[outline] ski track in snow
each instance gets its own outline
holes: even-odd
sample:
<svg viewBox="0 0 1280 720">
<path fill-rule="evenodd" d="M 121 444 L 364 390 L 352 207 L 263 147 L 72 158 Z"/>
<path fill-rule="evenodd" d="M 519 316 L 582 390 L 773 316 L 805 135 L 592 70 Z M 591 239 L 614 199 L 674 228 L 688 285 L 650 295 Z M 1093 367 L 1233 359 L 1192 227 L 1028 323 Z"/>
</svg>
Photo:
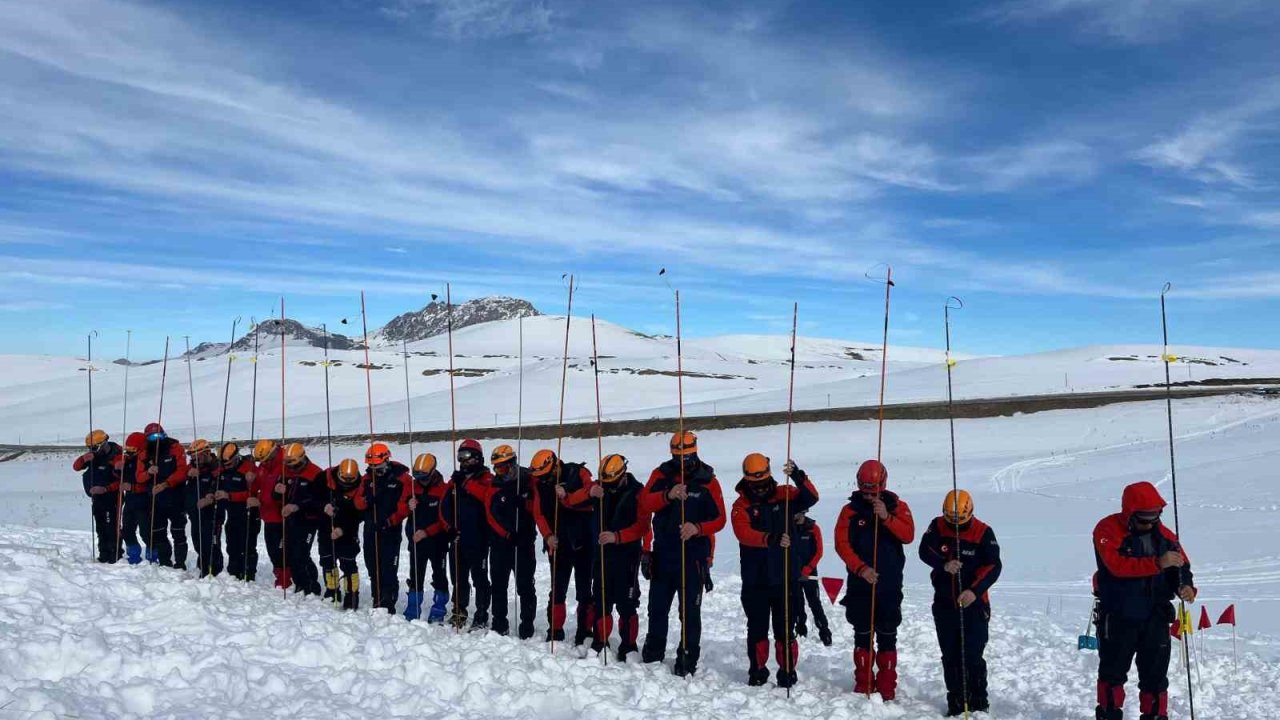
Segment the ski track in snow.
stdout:
<svg viewBox="0 0 1280 720">
<path fill-rule="evenodd" d="M 899 701 L 890 705 L 849 692 L 851 632 L 837 607 L 829 607 L 836 644 L 830 649 L 803 638 L 798 669 L 802 681 L 789 701 L 777 687 L 750 688 L 745 685 L 745 640 L 737 577 L 724 576 L 705 602 L 703 662 L 697 677 L 688 681 L 669 675 L 668 665 L 603 664 L 595 657 L 580 660 L 574 649 L 561 644 L 553 657 L 544 644 L 409 622 L 376 611 L 344 613 L 316 598 L 283 597 L 263 582 L 247 586 L 224 577 L 210 580 L 156 567 L 86 563 L 87 533 L 1 526 L 0 535 L 0 658 L 0 715 L 26 718 L 163 716 L 191 718 L 328 717 L 577 718 L 846 718 L 906 719 L 939 717 L 943 694 L 931 618 L 922 592 L 909 596 L 900 637 L 901 681 Z M 994 717 L 1011 720 L 1084 718 L 1092 713 L 1096 656 L 1074 649 L 1079 630 L 1041 615 L 1004 614 L 997 608 L 988 652 Z M 1243 644 L 1238 674 L 1232 670 L 1229 636 L 1217 632 L 1206 646 L 1195 699 L 1200 718 L 1273 719 L 1280 710 L 1280 664 L 1264 660 Z M 1185 690 L 1176 666 L 1172 670 L 1172 715 L 1185 718 Z M 545 588 L 546 564 L 540 566 L 540 588 Z"/>
</svg>

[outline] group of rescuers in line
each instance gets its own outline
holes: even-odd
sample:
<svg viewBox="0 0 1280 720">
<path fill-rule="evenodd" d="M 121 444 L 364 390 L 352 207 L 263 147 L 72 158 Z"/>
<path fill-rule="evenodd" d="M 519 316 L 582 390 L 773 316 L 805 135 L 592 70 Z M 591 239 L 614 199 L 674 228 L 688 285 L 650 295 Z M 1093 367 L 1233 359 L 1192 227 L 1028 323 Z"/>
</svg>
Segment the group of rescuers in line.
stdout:
<svg viewBox="0 0 1280 720">
<path fill-rule="evenodd" d="M 313 462 L 302 445 L 258 439 L 247 457 L 234 441 L 216 447 L 202 438 L 184 446 L 153 422 L 118 445 L 99 429 L 91 432 L 74 466 L 93 505 L 99 562 L 151 563 L 186 570 L 189 527 L 200 576 L 222 573 L 253 582 L 258 566 L 258 535 L 263 532 L 276 586 L 323 597 L 354 611 L 360 602 L 358 556 L 362 552 L 374 606 L 397 612 L 402 542 L 409 543 L 406 619 L 450 624 L 463 629 L 475 594 L 469 627 L 509 634 L 508 590 L 515 575 L 518 638 L 532 638 L 537 601 L 534 580 L 538 537 L 553 569 L 545 641 L 564 641 L 569 580 L 574 582 L 576 603 L 575 645 L 607 654 L 616 611 L 619 661 L 638 652 L 644 664 L 664 661 L 673 602 L 681 622 L 673 672 L 681 677 L 696 673 L 700 656 L 702 594 L 711 590 L 715 537 L 730 521 L 740 548 L 748 685 L 768 684 L 771 628 L 778 687 L 797 683 L 798 638 L 808 636 L 806 603 L 821 643 L 833 644 L 815 573 L 823 552 L 822 532 L 806 512 L 819 500 L 813 481 L 791 459 L 781 468 L 788 481 L 779 484 L 768 457 L 754 452 L 744 458 L 735 501 L 727 513 L 714 468 L 702 461 L 694 432 L 678 432 L 670 438 L 670 456 L 642 483 L 629 472 L 626 457 L 605 455 L 596 476 L 583 464 L 564 461 L 549 449 L 539 450 L 525 468 L 510 445 L 494 447 L 487 467 L 480 443 L 467 438 L 457 445 L 456 469 L 447 481 L 429 452 L 414 457 L 411 467 L 393 460 L 388 445 L 376 441 L 367 449 L 364 466 L 349 458 L 326 470 Z M 1124 489 L 1121 512 L 1103 518 L 1093 533 L 1100 661 L 1096 713 L 1097 720 L 1121 720 L 1127 675 L 1136 654 L 1142 720 L 1165 720 L 1174 597 L 1191 602 L 1197 597 L 1189 562 L 1175 534 L 1159 521 L 1165 502 L 1151 483 L 1139 482 Z M 916 527 L 907 503 L 887 488 L 888 470 L 878 460 L 867 460 L 857 471 L 857 486 L 841 509 L 835 527 L 835 549 L 847 570 L 847 591 L 840 602 L 854 631 L 853 692 L 895 700 L 906 546 L 915 540 Z M 955 489 L 922 535 L 917 555 L 931 568 L 932 607 L 947 693 L 947 717 L 989 709 L 985 651 L 990 617 L 989 591 L 1002 572 L 995 532 L 974 516 L 970 493 Z M 647 635 L 639 647 L 640 575 L 648 581 Z M 311 557 L 318 544 L 319 570 Z"/>
</svg>

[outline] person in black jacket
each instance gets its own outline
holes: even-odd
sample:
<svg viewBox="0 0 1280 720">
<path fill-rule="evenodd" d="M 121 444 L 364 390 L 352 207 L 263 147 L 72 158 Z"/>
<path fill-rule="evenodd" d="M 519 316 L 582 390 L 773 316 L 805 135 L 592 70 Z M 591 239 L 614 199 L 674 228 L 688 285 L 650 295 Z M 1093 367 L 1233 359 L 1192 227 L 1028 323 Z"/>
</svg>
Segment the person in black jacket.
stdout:
<svg viewBox="0 0 1280 720">
<path fill-rule="evenodd" d="M 195 542 L 197 569 L 200 576 L 220 574 L 223 568 L 223 555 L 215 540 L 215 531 L 220 522 L 219 514 L 215 505 L 215 485 L 220 472 L 220 464 L 207 439 L 197 439 L 186 449 L 189 456 L 187 480 L 182 487 L 184 509 L 189 519 L 188 525 Z"/>
<path fill-rule="evenodd" d="M 319 574 L 312 556 L 312 547 L 324 517 L 323 509 L 328 493 L 323 470 L 309 459 L 302 443 L 291 443 L 285 451 L 281 481 L 286 487 L 282 497 L 283 546 L 295 591 L 310 595 L 319 595 L 322 591 Z"/>
<path fill-rule="evenodd" d="M 931 569 L 930 577 L 934 590 L 932 611 L 942 658 L 944 680 L 947 690 L 948 716 L 958 716 L 970 712 L 988 712 L 987 671 L 984 653 L 987 642 L 991 612 L 989 590 L 999 577 L 1002 569 L 999 547 L 993 530 L 973 515 L 973 501 L 968 492 L 961 490 L 949 492 L 944 500 L 942 515 L 933 520 L 922 537 L 918 552 L 920 557 Z"/>
<path fill-rule="evenodd" d="M 790 633 L 790 620 L 785 612 L 789 587 L 798 584 L 801 568 L 792 543 L 793 516 L 788 510 L 806 510 L 817 502 L 819 495 L 805 473 L 789 460 L 784 467 L 785 474 L 795 481 L 795 485 L 780 486 L 772 476 L 770 460 L 762 454 L 750 453 L 742 462 L 743 477 L 735 489 L 740 495 L 731 508 L 733 530 L 739 542 L 743 583 L 741 600 L 747 619 L 748 685 L 764 685 L 768 681 L 769 629 L 771 619 L 774 633 L 778 686 L 786 688 L 794 685 L 797 679 L 798 645 Z"/>
<path fill-rule="evenodd" d="M 806 510 L 794 514 L 794 525 L 792 541 L 796 558 L 801 565 L 799 582 L 794 586 L 792 604 L 797 637 L 807 637 L 808 633 L 805 607 L 806 601 L 813 616 L 820 640 L 824 646 L 831 647 L 833 639 L 821 597 L 821 591 L 817 577 L 817 569 L 824 552 L 822 531 L 817 523 L 807 516 Z"/>
<path fill-rule="evenodd" d="M 448 526 L 441 513 L 448 487 L 437 467 L 437 458 L 431 453 L 422 453 L 415 458 L 413 469 L 414 484 L 409 502 L 410 522 L 404 527 L 410 546 L 410 574 L 407 580 L 408 600 L 404 614 L 407 620 L 413 621 L 421 617 L 427 568 L 430 564 L 433 601 L 428 616 L 428 623 L 438 623 L 443 621 L 449 596 L 449 585 L 446 568 L 450 545 Z"/>
<path fill-rule="evenodd" d="M 868 460 L 861 465 L 857 474 L 857 487 L 840 513 L 835 534 L 836 548 L 848 571 L 847 591 L 842 601 L 846 609 L 846 619 L 855 630 L 855 693 L 870 695 L 875 690 L 886 703 L 896 698 L 897 670 L 896 636 L 902 619 L 904 547 L 914 539 L 914 521 L 907 503 L 887 489 L 888 470 L 877 460 Z"/>
<path fill-rule="evenodd" d="M 534 543 L 536 527 L 532 512 L 532 479 L 517 463 L 515 451 L 508 445 L 500 445 L 492 452 L 493 474 L 487 486 L 481 483 L 468 483 L 466 491 L 484 504 L 490 539 L 490 565 L 492 620 L 491 629 L 501 635 L 509 634 L 508 598 L 511 576 L 515 572 L 519 620 L 518 634 L 521 639 L 532 637 L 537 602 L 533 578 L 535 558 Z"/>
<path fill-rule="evenodd" d="M 480 442 L 473 439 L 465 439 L 457 446 L 457 468 L 450 478 L 449 490 L 443 499 L 442 516 L 453 534 L 452 557 L 448 566 L 453 573 L 454 593 L 451 623 L 458 628 L 466 626 L 472 586 L 475 586 L 475 610 L 471 625 L 472 629 L 479 630 L 488 627 L 490 605 L 492 600 L 489 570 L 489 554 L 492 532 L 488 522 L 485 502 L 481 499 L 492 486 L 493 477 L 486 465 Z"/>
<path fill-rule="evenodd" d="M 670 610 L 678 596 L 682 626 L 681 641 L 673 671 L 678 677 L 695 674 L 700 654 L 701 606 L 712 549 L 712 537 L 726 526 L 727 520 L 721 489 L 713 468 L 699 459 L 696 434 L 686 431 L 672 435 L 670 442 L 671 459 L 654 469 L 641 496 L 641 509 L 652 515 L 654 541 L 651 561 L 647 636 L 641 653 L 644 663 L 659 662 L 665 657 Z"/>
<path fill-rule="evenodd" d="M 134 565 L 142 563 L 144 558 L 143 543 L 146 547 L 146 558 L 158 557 L 158 549 L 152 547 L 152 537 L 150 533 L 151 497 L 149 477 L 145 480 L 139 476 L 138 469 L 146 442 L 145 434 L 133 431 L 127 438 L 117 462 L 121 483 L 122 496 L 121 505 L 121 532 L 128 563 Z"/>
<path fill-rule="evenodd" d="M 186 529 L 187 519 L 181 491 L 177 489 L 187 481 L 187 458 L 183 446 L 176 440 L 169 437 L 159 422 L 148 423 L 144 430 L 146 442 L 137 462 L 137 482 L 146 486 L 150 494 L 149 530 L 151 537 L 148 553 L 148 562 L 185 570 L 188 551 Z M 166 530 L 172 542 L 166 536 Z"/>
<path fill-rule="evenodd" d="M 616 658 L 621 662 L 638 649 L 639 566 L 643 540 L 650 532 L 651 517 L 641 509 L 639 499 L 644 487 L 627 469 L 627 459 L 621 455 L 611 454 L 603 458 L 600 470 L 600 482 L 591 487 L 588 494 L 593 500 L 593 526 L 599 530 L 597 541 L 599 551 L 594 554 L 594 605 L 599 611 L 591 649 L 597 653 L 606 652 L 613 625 L 613 609 L 617 607 L 620 642 Z"/>
<path fill-rule="evenodd" d="M 533 455 L 530 471 L 535 481 L 533 488 L 535 521 L 543 537 L 553 567 L 552 590 L 548 610 L 549 625 L 546 640 L 552 643 L 565 638 L 564 627 L 567 616 L 566 602 L 569 583 L 573 580 L 577 607 L 574 645 L 579 646 L 593 637 L 596 614 L 592 584 L 592 570 L 598 532 L 592 525 L 592 504 L 589 493 L 594 481 L 590 472 L 583 464 L 562 462 L 551 449 L 542 449 Z"/>
<path fill-rule="evenodd" d="M 255 515 L 247 505 L 256 471 L 256 467 L 251 459 L 241 455 L 239 445 L 234 442 L 225 442 L 220 451 L 221 461 L 215 487 L 214 497 L 218 504 L 224 522 L 227 572 L 233 577 L 251 582 L 255 580 L 258 560 L 257 543 L 259 528 Z"/>
<path fill-rule="evenodd" d="M 384 609 L 391 614 L 395 613 L 399 589 L 398 570 L 401 544 L 403 540 L 402 524 L 409 514 L 408 503 L 412 493 L 412 477 L 409 467 L 391 460 L 390 450 L 384 443 L 374 442 L 366 452 L 367 471 L 361 480 L 360 496 L 363 500 L 363 547 L 366 570 L 373 580 L 373 598 L 375 607 Z"/>
<path fill-rule="evenodd" d="M 1093 537 L 1097 568 L 1094 580 L 1098 601 L 1099 662 L 1096 716 L 1098 720 L 1122 720 L 1128 670 L 1136 656 L 1142 720 L 1168 720 L 1168 669 L 1171 653 L 1170 626 L 1178 616 L 1171 601 L 1195 602 L 1197 594 L 1190 562 L 1176 534 L 1160 521 L 1165 502 L 1150 482 L 1139 482 L 1124 488 L 1121 512 L 1105 517 L 1096 526 Z"/>
<path fill-rule="evenodd" d="M 359 575 L 356 559 L 360 553 L 360 526 L 369 508 L 368 497 L 358 463 L 353 459 L 345 459 L 327 472 L 326 485 L 328 492 L 328 501 L 322 511 L 330 518 L 328 531 L 332 544 L 332 552 L 329 563 L 336 563 L 325 568 L 326 597 L 336 602 L 341 602 L 344 610 L 357 610 L 359 606 Z M 322 564 L 326 558 L 322 552 Z M 341 579 L 335 576 L 341 571 Z"/>
<path fill-rule="evenodd" d="M 73 462 L 73 470 L 81 472 L 84 491 L 91 501 L 91 509 L 97 540 L 97 561 L 101 563 L 114 563 L 121 557 L 121 542 L 119 528 L 120 516 L 120 470 L 117 462 L 122 453 L 121 447 L 110 440 L 108 434 L 101 430 L 93 430 L 86 436 L 85 443 L 87 451 Z"/>
</svg>

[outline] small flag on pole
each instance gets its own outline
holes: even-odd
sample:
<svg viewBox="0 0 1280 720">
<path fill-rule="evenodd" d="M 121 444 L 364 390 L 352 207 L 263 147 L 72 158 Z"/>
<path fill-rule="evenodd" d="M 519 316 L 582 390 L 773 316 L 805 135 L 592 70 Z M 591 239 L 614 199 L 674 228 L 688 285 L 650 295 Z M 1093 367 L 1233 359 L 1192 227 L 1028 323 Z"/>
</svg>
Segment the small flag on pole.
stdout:
<svg viewBox="0 0 1280 720">
<path fill-rule="evenodd" d="M 838 596 L 843 586 L 844 579 L 836 577 L 823 577 L 821 580 L 822 585 L 832 604 L 835 604 Z"/>
<path fill-rule="evenodd" d="M 1229 624 L 1234 627 L 1236 623 L 1235 607 L 1233 603 L 1224 611 L 1217 622 L 1217 624 Z"/>
<path fill-rule="evenodd" d="M 1170 627 L 1170 634 L 1172 638 L 1177 639 L 1181 639 L 1182 636 L 1181 631 L 1181 621 L 1175 620 Z"/>
<path fill-rule="evenodd" d="M 1212 627 L 1212 623 L 1209 616 L 1207 608 L 1202 606 L 1201 610 L 1201 614 L 1197 629 L 1200 630 L 1206 630 Z"/>
</svg>

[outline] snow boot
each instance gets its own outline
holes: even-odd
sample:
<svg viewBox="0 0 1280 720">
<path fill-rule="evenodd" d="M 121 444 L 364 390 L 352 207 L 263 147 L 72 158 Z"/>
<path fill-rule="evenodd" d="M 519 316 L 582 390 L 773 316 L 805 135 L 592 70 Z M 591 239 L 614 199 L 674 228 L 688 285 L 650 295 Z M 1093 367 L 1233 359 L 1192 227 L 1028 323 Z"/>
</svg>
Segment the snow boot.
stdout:
<svg viewBox="0 0 1280 720">
<path fill-rule="evenodd" d="M 1096 710 L 1096 720 L 1123 720 L 1123 707 L 1125 699 L 1125 690 L 1123 685 L 1112 685 L 1103 681 L 1099 680 L 1097 684 L 1097 694 L 1098 704 Z"/>
<path fill-rule="evenodd" d="M 1153 693 L 1142 691 L 1139 698 L 1140 702 L 1139 706 L 1141 714 L 1139 720 L 1168 720 L 1167 708 L 1168 702 L 1167 697 L 1167 693 L 1163 692 L 1159 693 Z"/>
<path fill-rule="evenodd" d="M 761 686 L 767 683 L 769 678 L 769 672 L 767 666 L 769 652 L 767 639 L 747 640 L 747 649 L 749 665 L 748 672 L 748 686 Z"/>
<path fill-rule="evenodd" d="M 778 639 L 775 643 L 775 658 L 779 667 L 777 674 L 777 686 L 783 688 L 791 688 L 797 681 L 797 674 L 795 669 L 799 650 L 797 641 L 793 640 L 788 644 Z M 788 659 L 788 646 L 790 656 Z"/>
<path fill-rule="evenodd" d="M 832 634 L 829 628 L 824 627 L 819 629 L 819 636 L 820 640 L 825 647 L 831 647 L 833 643 L 833 639 Z"/>
<path fill-rule="evenodd" d="M 518 627 L 518 631 L 517 635 L 520 640 L 527 640 L 533 637 L 534 631 L 533 622 L 521 622 Z"/>
<path fill-rule="evenodd" d="M 470 628 L 471 632 L 487 630 L 489 623 L 487 613 L 478 612 L 472 621 Z"/>
<path fill-rule="evenodd" d="M 949 693 L 947 696 L 947 709 L 945 717 L 957 717 L 965 714 L 965 709 L 962 698 Z"/>
<path fill-rule="evenodd" d="M 563 629 L 566 617 L 566 606 L 562 603 L 557 603 L 552 606 L 549 619 L 549 626 L 546 637 L 546 641 L 550 642 L 554 641 L 558 642 L 563 641 L 565 637 L 565 633 Z"/>
<path fill-rule="evenodd" d="M 877 673 L 876 680 L 876 688 L 882 699 L 886 702 L 893 701 L 896 696 L 897 671 L 896 673 L 897 655 L 896 651 L 881 651 L 876 656 Z"/>
<path fill-rule="evenodd" d="M 149 564 L 159 564 L 160 558 L 159 549 L 147 548 L 146 551 L 146 559 Z"/>
<path fill-rule="evenodd" d="M 608 649 L 608 639 L 612 633 L 613 629 L 613 619 L 611 615 L 597 619 L 592 637 L 591 651 L 597 654 L 604 652 Z"/>
<path fill-rule="evenodd" d="M 626 658 L 632 653 L 637 652 L 638 624 L 639 616 L 630 616 L 619 620 L 621 638 L 617 653 L 617 658 L 619 662 L 625 662 Z"/>
<path fill-rule="evenodd" d="M 468 618 L 468 612 L 464 609 L 457 609 L 450 615 L 450 622 L 451 626 L 458 630 L 464 629 L 466 627 Z"/>
<path fill-rule="evenodd" d="M 545 636 L 545 642 L 563 642 L 565 639 L 565 633 L 563 629 L 554 629 L 549 628 Z"/>
<path fill-rule="evenodd" d="M 869 649 L 857 648 L 854 652 L 854 694 L 871 695 L 875 686 L 876 680 L 872 665 L 873 657 Z"/>
<path fill-rule="evenodd" d="M 126 552 L 128 564 L 135 565 L 142 563 L 142 547 L 139 545 L 126 545 Z"/>
<path fill-rule="evenodd" d="M 691 676 L 696 674 L 699 651 L 695 650 L 691 650 L 687 651 L 680 647 L 677 651 L 676 660 L 672 671 L 674 675 L 681 677 Z"/>
<path fill-rule="evenodd" d="M 574 646 L 581 646 L 588 640 L 594 639 L 595 634 L 594 627 L 596 620 L 596 614 L 593 606 L 587 606 L 585 607 L 580 607 L 576 617 L 577 623 Z"/>
<path fill-rule="evenodd" d="M 342 599 L 342 606 L 344 610 L 358 610 L 359 606 L 359 575 L 355 573 L 345 576 L 345 593 Z"/>
<path fill-rule="evenodd" d="M 323 598 L 336 604 L 340 603 L 342 599 L 341 595 L 339 571 L 336 568 L 324 571 L 324 580 L 325 588 Z"/>
<path fill-rule="evenodd" d="M 438 624 L 443 623 L 446 612 L 446 607 L 449 597 L 447 592 L 435 590 L 433 594 L 433 598 L 432 605 L 428 614 L 428 624 Z"/>
<path fill-rule="evenodd" d="M 412 621 L 417 620 L 421 618 L 421 612 L 424 599 L 422 591 L 407 591 L 407 604 L 404 613 L 405 620 Z"/>
<path fill-rule="evenodd" d="M 284 589 L 288 588 L 292 585 L 291 575 L 288 569 L 275 569 L 273 572 L 275 578 L 274 587 Z"/>
<path fill-rule="evenodd" d="M 650 645 L 647 640 L 641 651 L 641 658 L 643 663 L 648 664 L 658 662 L 662 662 L 665 658 L 665 648 L 653 645 Z"/>
<path fill-rule="evenodd" d="M 186 563 L 184 562 L 174 561 L 173 568 L 184 572 L 187 570 Z"/>
</svg>

